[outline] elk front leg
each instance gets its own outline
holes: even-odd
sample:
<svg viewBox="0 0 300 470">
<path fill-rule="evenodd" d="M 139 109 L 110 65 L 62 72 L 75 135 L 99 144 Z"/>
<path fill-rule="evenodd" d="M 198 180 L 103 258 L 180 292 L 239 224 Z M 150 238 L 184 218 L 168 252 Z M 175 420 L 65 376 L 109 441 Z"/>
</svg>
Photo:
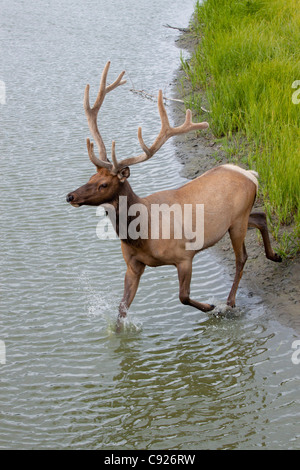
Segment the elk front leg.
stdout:
<svg viewBox="0 0 300 470">
<path fill-rule="evenodd" d="M 139 284 L 140 278 L 144 271 L 145 265 L 139 262 L 135 262 L 127 266 L 127 269 L 125 277 L 124 286 L 124 294 L 121 302 L 119 308 L 119 312 L 118 323 L 121 318 L 125 318 L 128 310 L 134 298 Z"/>
<path fill-rule="evenodd" d="M 185 305 L 189 305 L 194 307 L 204 312 L 207 312 L 213 310 L 215 306 L 209 304 L 203 303 L 190 299 L 190 286 L 192 274 L 192 260 L 189 260 L 182 263 L 177 266 L 180 290 L 179 294 L 179 298 L 181 302 Z"/>
</svg>

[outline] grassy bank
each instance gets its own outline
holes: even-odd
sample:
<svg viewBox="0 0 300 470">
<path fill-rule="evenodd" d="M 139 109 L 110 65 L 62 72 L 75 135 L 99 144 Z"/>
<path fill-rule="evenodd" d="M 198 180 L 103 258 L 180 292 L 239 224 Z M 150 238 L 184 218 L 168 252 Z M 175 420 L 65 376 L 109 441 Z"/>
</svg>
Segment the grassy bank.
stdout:
<svg viewBox="0 0 300 470">
<path fill-rule="evenodd" d="M 293 83 L 300 78 L 300 12 L 298 0 L 204 0 L 203 5 L 196 4 L 192 30 L 198 41 L 190 61 L 182 61 L 186 75 L 192 87 L 192 107 L 201 115 L 201 106 L 209 107 L 210 114 L 204 116 L 210 123 L 213 133 L 222 142 L 230 160 L 245 163 L 260 173 L 260 194 L 271 223 L 273 234 L 277 240 L 282 254 L 292 256 L 300 251 L 300 213 L 299 209 L 300 193 L 300 103 L 299 82 L 296 89 L 292 88 Z"/>
</svg>

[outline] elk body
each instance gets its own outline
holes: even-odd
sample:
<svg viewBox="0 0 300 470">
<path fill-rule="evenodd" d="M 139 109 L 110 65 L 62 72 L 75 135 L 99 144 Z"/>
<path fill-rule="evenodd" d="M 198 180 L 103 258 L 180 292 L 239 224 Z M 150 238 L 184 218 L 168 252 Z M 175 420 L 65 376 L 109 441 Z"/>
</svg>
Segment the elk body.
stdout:
<svg viewBox="0 0 300 470">
<path fill-rule="evenodd" d="M 107 93 L 126 82 L 123 78 L 125 72 L 121 73 L 115 82 L 110 85 L 105 85 L 110 64 L 108 61 L 102 75 L 98 95 L 92 109 L 89 103 L 89 85 L 85 88 L 84 107 L 90 130 L 99 150 L 99 158 L 95 156 L 93 144 L 87 139 L 88 155 L 98 170 L 86 184 L 67 195 L 67 202 L 76 207 L 84 205 L 96 206 L 109 204 L 115 211 L 118 222 L 120 214 L 122 196 L 126 203 L 127 214 L 137 204 L 143 206 L 148 216 L 148 237 L 134 239 L 128 235 L 121 239 L 122 254 L 127 265 L 124 289 L 124 295 L 119 308 L 119 319 L 126 316 L 137 290 L 141 276 L 146 266 L 175 265 L 178 272 L 180 301 L 186 305 L 190 305 L 204 312 L 212 310 L 214 306 L 190 298 L 190 286 L 192 274 L 192 262 L 196 253 L 214 245 L 229 231 L 236 261 L 236 271 L 234 281 L 227 300 L 229 306 L 234 307 L 236 294 L 247 256 L 244 240 L 248 227 L 257 227 L 262 235 L 267 258 L 273 261 L 282 261 L 272 249 L 269 238 L 266 217 L 263 212 L 251 213 L 256 196 L 258 184 L 255 172 L 232 165 L 223 165 L 212 169 L 192 181 L 177 189 L 161 191 L 142 198 L 135 194 L 128 181 L 131 165 L 143 162 L 152 157 L 170 137 L 188 132 L 208 128 L 208 122 L 192 123 L 191 111 L 187 109 L 185 122 L 181 126 L 171 127 L 165 110 L 161 90 L 158 97 L 158 107 L 161 119 L 161 128 L 160 133 L 151 147 L 147 147 L 143 140 L 141 128 L 138 129 L 138 137 L 143 153 L 135 157 L 130 157 L 119 162 L 116 158 L 114 141 L 112 144 L 111 161 L 107 159 L 107 152 L 97 125 L 97 115 Z M 168 239 L 163 238 L 160 229 L 158 238 L 151 237 L 154 222 L 151 209 L 155 205 L 164 205 L 170 207 L 176 205 L 184 210 L 184 206 L 192 207 L 190 223 L 193 235 L 184 233 L 181 238 L 175 237 L 176 214 L 170 226 L 170 235 Z M 188 243 L 194 241 L 195 229 L 195 213 L 197 205 L 204 208 L 204 229 L 201 248 L 186 249 Z M 126 215 L 124 223 L 128 225 L 134 217 Z M 115 228 L 119 236 L 121 228 L 117 221 Z"/>
</svg>

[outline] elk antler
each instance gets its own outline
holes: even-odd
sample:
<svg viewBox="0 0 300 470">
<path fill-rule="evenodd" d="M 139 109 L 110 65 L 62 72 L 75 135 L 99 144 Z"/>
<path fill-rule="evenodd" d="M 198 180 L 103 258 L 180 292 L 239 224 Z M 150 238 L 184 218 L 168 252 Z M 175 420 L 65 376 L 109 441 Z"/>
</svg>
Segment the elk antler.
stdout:
<svg viewBox="0 0 300 470">
<path fill-rule="evenodd" d="M 107 156 L 106 149 L 98 129 L 97 122 L 97 115 L 107 93 L 127 82 L 123 78 L 125 71 L 123 71 L 115 81 L 110 85 L 106 87 L 106 80 L 110 62 L 108 62 L 103 71 L 101 78 L 99 91 L 93 108 L 90 107 L 89 100 L 89 85 L 86 86 L 84 98 L 84 107 L 91 133 L 97 144 L 99 150 L 100 160 L 95 156 L 93 143 L 87 138 L 87 147 L 90 159 L 98 168 L 103 167 L 109 169 L 113 174 L 117 175 L 124 168 L 150 159 L 162 146 L 170 137 L 177 135 L 208 128 L 209 124 L 207 122 L 195 123 L 192 122 L 192 114 L 189 108 L 186 112 L 185 122 L 181 125 L 177 127 L 171 127 L 163 101 L 162 91 L 159 89 L 158 100 L 158 107 L 161 120 L 161 129 L 156 139 L 151 147 L 147 147 L 142 137 L 142 130 L 140 126 L 138 129 L 138 137 L 143 153 L 135 157 L 130 157 L 119 162 L 117 161 L 115 151 L 115 141 L 112 142 L 112 151 L 111 153 L 112 163 L 108 161 Z"/>
<path fill-rule="evenodd" d="M 110 85 L 106 86 L 107 75 L 110 65 L 110 60 L 106 65 L 102 73 L 98 94 L 93 107 L 90 107 L 89 96 L 89 90 L 90 86 L 86 85 L 84 96 L 84 108 L 90 131 L 98 147 L 100 159 L 96 157 L 93 149 L 93 145 L 88 138 L 87 141 L 87 146 L 90 159 L 97 167 L 104 167 L 110 169 L 114 166 L 108 161 L 106 149 L 104 143 L 97 126 L 97 116 L 106 94 L 113 90 L 119 86 L 125 84 L 127 81 L 122 79 L 126 71 L 121 72 L 117 79 Z"/>
<path fill-rule="evenodd" d="M 177 127 L 171 127 L 163 101 L 163 97 L 162 90 L 159 90 L 158 99 L 158 107 L 161 120 L 161 129 L 156 139 L 150 148 L 147 147 L 142 137 L 142 128 L 138 127 L 138 137 L 141 147 L 144 152 L 138 156 L 125 159 L 118 163 L 118 170 L 128 166 L 143 162 L 151 158 L 162 146 L 170 137 L 202 129 L 206 129 L 210 126 L 207 122 L 195 123 L 192 122 L 192 112 L 188 109 L 186 112 L 185 122 L 181 125 Z"/>
</svg>

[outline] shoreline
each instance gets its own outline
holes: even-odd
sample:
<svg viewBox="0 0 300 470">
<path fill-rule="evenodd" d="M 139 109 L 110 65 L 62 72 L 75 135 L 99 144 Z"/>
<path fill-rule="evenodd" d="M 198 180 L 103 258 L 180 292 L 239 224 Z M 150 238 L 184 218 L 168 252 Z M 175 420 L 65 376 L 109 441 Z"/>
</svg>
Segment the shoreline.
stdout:
<svg viewBox="0 0 300 470">
<path fill-rule="evenodd" d="M 256 229 L 248 230 L 245 241 L 248 256 L 240 286 L 247 286 L 250 296 L 252 292 L 259 295 L 266 306 L 276 320 L 300 333 L 300 257 L 298 256 L 293 259 L 285 259 L 280 263 L 274 263 L 266 258 L 261 236 Z M 181 175 L 191 180 L 199 176 L 210 168 L 230 162 L 226 158 L 225 153 L 212 132 L 208 129 L 197 136 L 195 134 L 179 136 L 174 138 L 176 158 L 182 163 Z M 214 247 L 210 248 L 214 253 L 221 263 L 225 265 L 233 279 L 235 268 L 235 259 L 229 236 L 227 233 Z M 184 73 L 180 67 L 175 76 L 173 86 L 173 98 L 184 99 L 190 94 L 187 86 L 179 93 L 179 85 Z M 191 52 L 194 45 L 194 40 L 190 32 L 181 32 L 176 42 L 177 47 Z M 184 105 L 173 104 L 171 113 L 176 126 L 180 123 L 185 111 Z M 263 211 L 264 209 L 261 205 L 261 201 L 256 201 L 253 208 L 254 211 Z M 270 233 L 271 244 L 276 253 L 276 243 Z M 209 113 L 205 114 L 205 120 L 209 121 Z"/>
</svg>

